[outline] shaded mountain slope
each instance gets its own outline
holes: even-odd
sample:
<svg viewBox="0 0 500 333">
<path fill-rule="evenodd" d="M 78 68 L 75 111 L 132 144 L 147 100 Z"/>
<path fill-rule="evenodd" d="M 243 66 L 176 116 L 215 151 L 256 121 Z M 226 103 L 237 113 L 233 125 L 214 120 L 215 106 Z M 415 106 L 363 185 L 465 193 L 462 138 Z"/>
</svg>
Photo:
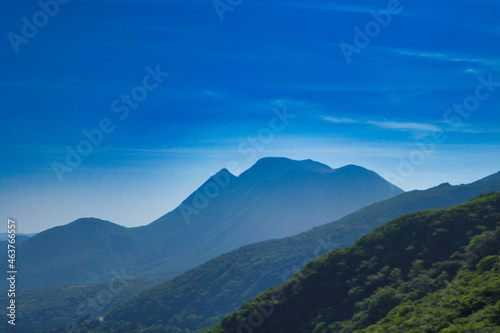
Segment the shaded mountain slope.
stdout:
<svg viewBox="0 0 500 333">
<path fill-rule="evenodd" d="M 8 244 L 9 244 L 8 240 L 2 240 L 4 241 L 0 241 L 0 254 L 5 253 L 7 253 L 8 248 Z M 19 245 L 23 243 L 23 242 L 27 240 L 30 236 L 24 235 L 16 235 L 16 239 L 15 240 L 18 246 Z"/>
<path fill-rule="evenodd" d="M 198 215 L 194 213 L 189 215 L 189 224 L 185 219 L 181 209 L 196 208 L 196 198 L 210 192 L 216 182 L 210 180 L 201 187 L 177 209 L 154 222 L 151 226 L 161 235 L 149 242 L 148 256 L 169 253 L 168 260 L 155 262 L 156 268 L 152 272 L 163 272 L 178 273 L 203 262 L 244 245 L 275 238 L 280 238 L 303 232 L 317 226 L 337 219 L 367 205 L 403 193 L 400 189 L 391 190 L 391 185 L 375 173 L 357 166 L 347 166 L 334 170 L 322 164 L 308 160 L 304 161 L 297 161 L 281 158 L 266 158 L 260 160 L 251 168 L 237 177 L 232 177 L 224 170 L 214 176 L 214 179 L 230 179 L 225 187 L 219 187 L 219 193 L 207 202 Z"/>
<path fill-rule="evenodd" d="M 57 284 L 73 284 L 76 280 L 80 283 L 95 283 L 105 281 L 113 278 L 111 271 L 120 270 L 128 265 L 130 257 L 140 244 L 134 231 L 110 222 L 92 218 L 83 218 L 64 226 L 53 228 L 38 234 L 28 239 L 17 248 L 17 264 L 23 273 L 18 286 L 31 288 Z"/>
</svg>

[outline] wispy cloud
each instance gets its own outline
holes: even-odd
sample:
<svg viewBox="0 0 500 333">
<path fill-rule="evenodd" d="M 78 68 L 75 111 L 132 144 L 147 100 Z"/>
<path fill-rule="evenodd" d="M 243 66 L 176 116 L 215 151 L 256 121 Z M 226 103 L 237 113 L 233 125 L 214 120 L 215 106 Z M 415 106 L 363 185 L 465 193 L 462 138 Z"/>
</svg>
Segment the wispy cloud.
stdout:
<svg viewBox="0 0 500 333">
<path fill-rule="evenodd" d="M 500 133 L 500 129 L 491 125 L 487 123 L 478 123 L 474 124 L 466 123 L 458 124 L 447 121 L 441 121 L 440 124 L 445 131 L 450 132 L 455 132 L 471 134 L 485 134 Z"/>
<path fill-rule="evenodd" d="M 300 4 L 290 4 L 293 6 L 306 8 L 322 10 L 326 10 L 340 12 L 363 13 L 368 13 L 374 9 L 373 7 L 364 6 L 348 5 L 342 5 L 333 3 L 321 4 L 310 4 L 302 3 Z"/>
<path fill-rule="evenodd" d="M 435 132 L 440 131 L 439 127 L 432 124 L 424 123 L 407 122 L 385 121 L 367 121 L 367 124 L 373 125 L 377 127 L 388 129 L 401 130 L 409 130 L 426 131 Z"/>
<path fill-rule="evenodd" d="M 424 133 L 431 133 L 444 131 L 449 132 L 476 134 L 499 133 L 499 129 L 488 127 L 487 124 L 463 124 L 459 125 L 444 121 L 440 121 L 433 123 L 406 122 L 390 120 L 357 119 L 345 117 L 322 116 L 321 118 L 325 121 L 337 124 L 352 124 L 367 125 L 389 130 L 403 131 L 420 132 L 420 135 L 427 135 Z"/>
<path fill-rule="evenodd" d="M 380 3 L 370 3 L 354 5 L 341 4 L 330 2 L 324 3 L 307 3 L 303 2 L 297 3 L 292 3 L 288 2 L 283 2 L 286 6 L 290 6 L 317 10 L 321 10 L 342 13 L 365 14 L 369 14 L 373 11 L 378 11 L 387 9 L 387 5 Z M 396 15 L 403 16 L 427 19 L 441 20 L 443 19 L 442 15 L 437 14 L 436 12 L 423 9 L 413 8 L 415 7 L 401 6 L 404 10 Z"/>
<path fill-rule="evenodd" d="M 453 62 L 462 63 L 473 66 L 478 65 L 495 69 L 500 69 L 500 58 L 490 58 L 478 57 L 469 55 L 444 53 L 445 52 L 435 52 L 419 50 L 414 50 L 398 48 L 386 47 L 374 47 L 374 49 L 386 53 L 403 56 L 423 59 L 427 59 L 435 61 L 444 62 Z"/>
<path fill-rule="evenodd" d="M 328 116 L 321 117 L 326 121 L 334 123 L 347 124 L 361 124 L 374 126 L 380 128 L 392 130 L 409 131 L 415 131 L 436 132 L 441 131 L 439 127 L 433 124 L 425 123 L 408 122 L 388 121 L 378 121 L 367 119 L 340 118 Z"/>
<path fill-rule="evenodd" d="M 328 116 L 324 116 L 323 119 L 329 122 L 336 123 L 345 124 L 360 123 L 362 122 L 353 119 L 347 118 L 340 118 Z"/>
</svg>

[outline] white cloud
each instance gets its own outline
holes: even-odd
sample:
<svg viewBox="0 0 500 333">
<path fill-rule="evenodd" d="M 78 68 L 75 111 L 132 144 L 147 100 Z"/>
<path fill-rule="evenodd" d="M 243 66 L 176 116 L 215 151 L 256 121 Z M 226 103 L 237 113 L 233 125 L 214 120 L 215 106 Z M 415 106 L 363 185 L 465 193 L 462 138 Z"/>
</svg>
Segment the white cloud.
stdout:
<svg viewBox="0 0 500 333">
<path fill-rule="evenodd" d="M 407 122 L 389 121 L 378 121 L 367 119 L 340 118 L 329 116 L 323 116 L 322 118 L 328 122 L 344 124 L 359 124 L 370 125 L 381 128 L 393 130 L 414 131 L 437 132 L 441 130 L 438 126 L 432 124 L 426 123 Z"/>
<path fill-rule="evenodd" d="M 323 10 L 327 10 L 340 12 L 363 13 L 368 13 L 374 9 L 373 7 L 369 7 L 350 5 L 341 5 L 333 3 L 330 3 L 322 5 L 314 4 L 295 4 L 295 6 L 299 7 L 315 9 Z"/>
<path fill-rule="evenodd" d="M 434 52 L 414 50 L 405 49 L 388 47 L 373 47 L 379 51 L 403 56 L 426 59 L 437 61 L 451 62 L 455 62 L 467 64 L 470 66 L 479 65 L 490 68 L 494 69 L 498 69 L 500 66 L 500 58 L 489 58 L 461 55 L 439 52 Z M 474 68 L 469 67 L 468 70 L 473 70 Z"/>
<path fill-rule="evenodd" d="M 481 123 L 471 124 L 466 123 L 458 125 L 445 121 L 439 121 L 434 123 L 403 122 L 390 120 L 388 120 L 357 119 L 344 117 L 322 116 L 322 119 L 328 122 L 338 124 L 353 124 L 368 125 L 384 129 L 400 131 L 410 131 L 419 132 L 414 134 L 416 138 L 424 137 L 434 132 L 452 132 L 474 134 L 500 133 L 500 130 L 496 128 L 490 127 L 486 124 Z"/>
<path fill-rule="evenodd" d="M 410 130 L 425 131 L 436 132 L 440 131 L 439 127 L 432 124 L 424 123 L 407 122 L 385 121 L 368 121 L 365 123 L 373 125 L 377 127 L 388 129 L 401 130 Z"/>
<path fill-rule="evenodd" d="M 341 123 L 345 124 L 350 123 L 359 123 L 359 121 L 353 119 L 347 118 L 339 118 L 328 116 L 324 116 L 323 119 L 330 122 L 337 123 Z"/>
</svg>

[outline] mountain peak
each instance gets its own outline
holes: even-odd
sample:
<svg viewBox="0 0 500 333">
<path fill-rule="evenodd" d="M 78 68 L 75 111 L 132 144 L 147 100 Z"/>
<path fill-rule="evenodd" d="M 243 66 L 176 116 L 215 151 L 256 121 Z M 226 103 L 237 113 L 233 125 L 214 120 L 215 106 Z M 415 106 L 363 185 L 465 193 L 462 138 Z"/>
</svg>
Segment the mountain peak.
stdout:
<svg viewBox="0 0 500 333">
<path fill-rule="evenodd" d="M 283 157 L 265 157 L 260 159 L 256 162 L 254 166 L 263 165 L 268 165 L 291 166 L 296 166 L 300 165 L 325 169 L 332 169 L 326 165 L 311 159 L 301 160 L 294 160 L 289 158 Z"/>
<path fill-rule="evenodd" d="M 84 218 L 80 218 L 66 225 L 53 228 L 54 229 L 68 227 L 67 230 L 71 230 L 81 232 L 90 232 L 93 230 L 108 230 L 121 229 L 125 230 L 127 228 L 125 227 L 109 221 L 97 218 L 91 217 L 86 217 Z"/>
<path fill-rule="evenodd" d="M 357 165 L 351 164 L 350 164 L 338 168 L 333 170 L 333 172 L 337 172 L 350 176 L 359 176 L 378 175 L 373 171 Z"/>
<path fill-rule="evenodd" d="M 349 165 L 346 165 L 335 170 L 339 170 L 356 171 L 371 171 L 363 167 L 357 165 L 351 164 L 347 164 Z"/>
<path fill-rule="evenodd" d="M 231 178 L 235 177 L 227 168 L 223 168 L 211 177 L 211 178 L 224 176 L 231 177 Z"/>
<path fill-rule="evenodd" d="M 224 187 L 225 187 L 230 184 L 233 180 L 237 178 L 236 176 L 231 173 L 228 169 L 224 168 L 223 168 L 208 179 L 198 190 L 202 190 L 207 186 L 211 186 L 214 182 L 219 185 L 217 186 Z"/>
<path fill-rule="evenodd" d="M 291 171 L 311 171 L 315 172 L 328 171 L 332 170 L 329 166 L 309 159 L 307 160 L 294 160 L 282 157 L 266 157 L 260 159 L 250 168 L 241 174 L 239 178 L 248 180 L 251 179 L 266 179 L 279 177 Z"/>
</svg>

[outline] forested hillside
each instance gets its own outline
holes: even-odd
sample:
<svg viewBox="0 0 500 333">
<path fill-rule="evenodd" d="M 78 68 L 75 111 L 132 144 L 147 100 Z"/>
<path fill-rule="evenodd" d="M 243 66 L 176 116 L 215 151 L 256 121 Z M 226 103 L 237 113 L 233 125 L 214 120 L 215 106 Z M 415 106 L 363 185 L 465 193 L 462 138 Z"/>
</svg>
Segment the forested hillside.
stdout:
<svg viewBox="0 0 500 333">
<path fill-rule="evenodd" d="M 270 289 L 242 306 L 240 310 L 222 319 L 220 323 L 208 331 L 213 333 L 232 332 L 243 329 L 254 332 L 318 333 L 367 331 L 384 332 L 386 328 L 393 327 L 406 331 L 412 329 L 421 331 L 420 324 L 428 326 L 425 332 L 498 332 L 500 312 L 499 276 L 500 222 L 500 193 L 496 192 L 451 208 L 424 211 L 403 216 L 379 227 L 359 240 L 355 245 L 332 251 L 311 262 L 282 287 Z"/>
</svg>

